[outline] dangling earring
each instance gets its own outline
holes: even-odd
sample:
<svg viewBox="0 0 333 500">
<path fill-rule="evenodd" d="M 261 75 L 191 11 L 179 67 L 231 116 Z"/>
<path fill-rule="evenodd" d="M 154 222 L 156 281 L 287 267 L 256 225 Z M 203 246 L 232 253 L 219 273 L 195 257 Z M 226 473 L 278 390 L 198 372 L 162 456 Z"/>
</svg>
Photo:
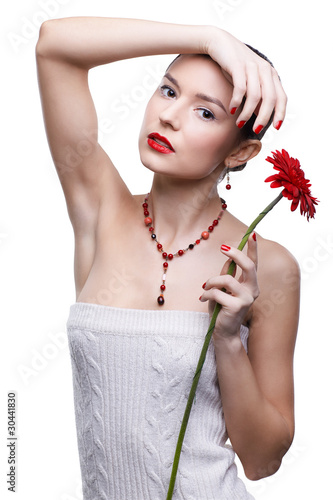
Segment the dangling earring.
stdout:
<svg viewBox="0 0 333 500">
<path fill-rule="evenodd" d="M 229 190 L 231 189 L 230 179 L 229 170 L 227 172 L 227 180 L 226 189 Z"/>
</svg>

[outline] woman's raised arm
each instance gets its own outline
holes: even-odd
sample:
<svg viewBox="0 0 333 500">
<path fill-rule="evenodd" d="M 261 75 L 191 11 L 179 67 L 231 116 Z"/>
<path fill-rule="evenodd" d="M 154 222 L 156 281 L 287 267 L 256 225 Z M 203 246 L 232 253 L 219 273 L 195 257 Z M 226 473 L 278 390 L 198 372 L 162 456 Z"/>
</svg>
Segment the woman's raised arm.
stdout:
<svg viewBox="0 0 333 500">
<path fill-rule="evenodd" d="M 36 50 L 38 78 L 46 131 L 50 149 L 65 195 L 68 211 L 76 236 L 86 237 L 94 234 L 100 205 L 104 199 L 112 200 L 114 208 L 131 199 L 131 195 L 111 160 L 98 143 L 98 126 L 95 108 L 88 84 L 88 71 L 96 66 L 123 59 L 146 55 L 183 52 L 202 52 L 211 29 L 207 27 L 175 25 L 141 20 L 88 17 L 74 17 L 47 21 L 42 24 Z M 113 209 L 109 216 L 119 217 L 117 211 Z"/>
</svg>

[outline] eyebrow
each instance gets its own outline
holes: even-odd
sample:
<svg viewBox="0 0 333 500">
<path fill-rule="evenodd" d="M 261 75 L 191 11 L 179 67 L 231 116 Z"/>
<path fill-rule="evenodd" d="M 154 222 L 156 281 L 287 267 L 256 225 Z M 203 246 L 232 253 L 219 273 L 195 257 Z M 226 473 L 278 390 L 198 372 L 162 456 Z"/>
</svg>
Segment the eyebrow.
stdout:
<svg viewBox="0 0 333 500">
<path fill-rule="evenodd" d="M 194 96 L 199 98 L 215 104 L 222 108 L 225 112 L 226 113 L 227 113 L 226 109 L 222 102 L 218 99 L 207 95 L 202 93 L 198 93 Z M 166 73 L 164 76 L 170 81 L 180 90 L 180 86 L 178 82 L 170 73 Z"/>
</svg>

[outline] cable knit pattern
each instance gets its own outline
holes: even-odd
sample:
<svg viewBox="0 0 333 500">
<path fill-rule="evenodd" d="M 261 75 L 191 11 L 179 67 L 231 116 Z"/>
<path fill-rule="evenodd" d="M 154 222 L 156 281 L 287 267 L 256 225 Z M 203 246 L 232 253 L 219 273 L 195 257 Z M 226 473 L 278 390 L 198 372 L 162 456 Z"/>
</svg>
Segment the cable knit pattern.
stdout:
<svg viewBox="0 0 333 500">
<path fill-rule="evenodd" d="M 76 302 L 70 306 L 67 328 L 72 365 L 75 415 L 84 500 L 165 500 L 179 431 L 190 388 L 209 323 L 208 312 L 126 309 L 81 302 Z M 202 371 L 184 440 L 174 492 L 173 500 L 248 500 L 253 499 L 238 476 L 232 448 L 225 444 L 227 439 L 217 375 L 214 348 L 211 341 Z M 242 327 L 241 334 L 243 345 L 247 349 L 248 328 Z"/>
</svg>

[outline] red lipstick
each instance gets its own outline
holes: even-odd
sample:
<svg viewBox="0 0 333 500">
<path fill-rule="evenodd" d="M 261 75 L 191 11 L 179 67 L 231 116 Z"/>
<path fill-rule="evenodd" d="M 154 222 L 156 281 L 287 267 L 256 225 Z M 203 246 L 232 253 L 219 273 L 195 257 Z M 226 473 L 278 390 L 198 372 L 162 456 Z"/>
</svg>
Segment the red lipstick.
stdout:
<svg viewBox="0 0 333 500">
<path fill-rule="evenodd" d="M 174 152 L 174 150 L 170 142 L 164 137 L 157 133 L 152 133 L 148 135 L 148 145 L 152 148 L 161 153 L 165 154 L 169 154 Z"/>
</svg>

